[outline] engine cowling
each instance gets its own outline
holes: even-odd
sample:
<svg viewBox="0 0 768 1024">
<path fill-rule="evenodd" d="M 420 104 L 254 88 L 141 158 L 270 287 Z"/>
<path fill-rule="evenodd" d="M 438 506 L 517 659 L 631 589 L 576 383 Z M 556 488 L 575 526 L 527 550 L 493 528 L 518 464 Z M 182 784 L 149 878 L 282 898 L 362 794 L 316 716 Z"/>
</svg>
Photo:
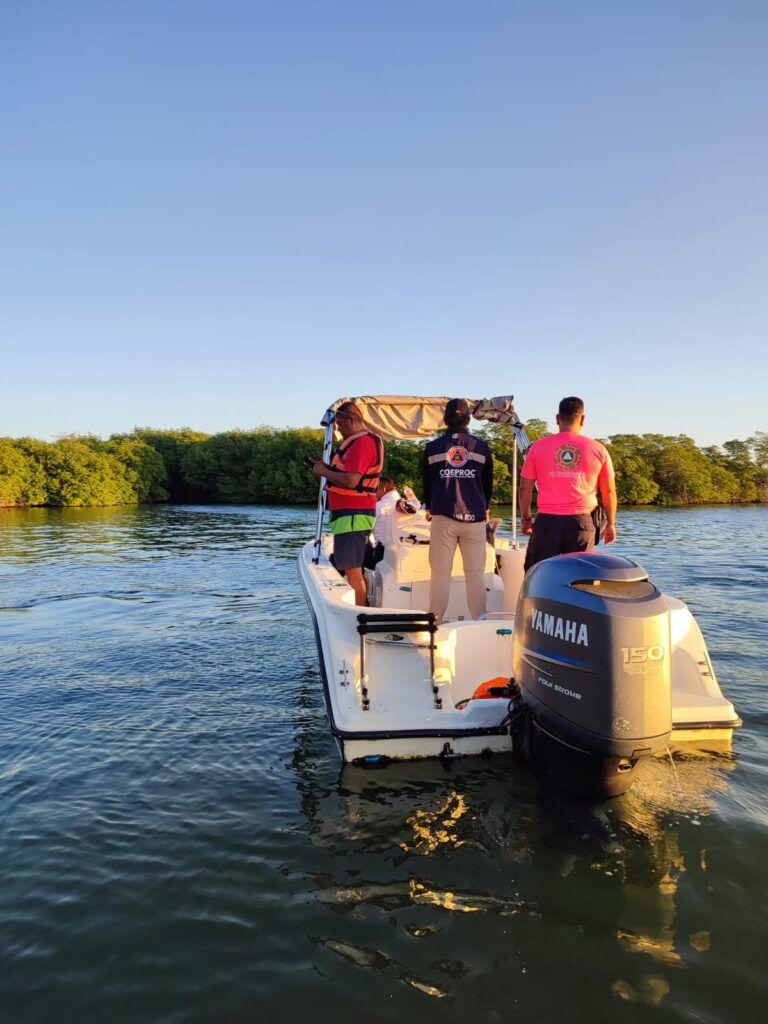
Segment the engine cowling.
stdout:
<svg viewBox="0 0 768 1024">
<path fill-rule="evenodd" d="M 537 563 L 525 577 L 516 611 L 514 659 L 515 676 L 530 714 L 529 752 L 569 788 L 606 795 L 625 791 L 631 783 L 634 768 L 641 758 L 667 747 L 672 727 L 670 615 L 667 602 L 640 565 L 627 557 L 592 552 L 563 555 Z"/>
</svg>

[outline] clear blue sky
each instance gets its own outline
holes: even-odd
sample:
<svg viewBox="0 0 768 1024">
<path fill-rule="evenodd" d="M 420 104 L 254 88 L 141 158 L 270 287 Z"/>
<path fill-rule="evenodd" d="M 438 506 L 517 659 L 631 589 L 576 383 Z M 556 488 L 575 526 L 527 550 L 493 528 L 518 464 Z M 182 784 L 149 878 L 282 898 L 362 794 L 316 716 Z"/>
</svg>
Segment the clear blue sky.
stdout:
<svg viewBox="0 0 768 1024">
<path fill-rule="evenodd" d="M 49 437 L 68 432 L 110 433 L 142 425 L 204 429 L 315 424 L 327 403 L 343 394 L 372 393 L 516 394 L 520 414 L 551 419 L 559 397 L 576 392 L 587 400 L 589 432 L 599 436 L 626 431 L 687 432 L 703 445 L 768 429 L 768 2 L 648 0 L 637 2 L 448 0 L 4 0 L 0 6 L 0 343 L 2 351 L 1 434 Z"/>
</svg>

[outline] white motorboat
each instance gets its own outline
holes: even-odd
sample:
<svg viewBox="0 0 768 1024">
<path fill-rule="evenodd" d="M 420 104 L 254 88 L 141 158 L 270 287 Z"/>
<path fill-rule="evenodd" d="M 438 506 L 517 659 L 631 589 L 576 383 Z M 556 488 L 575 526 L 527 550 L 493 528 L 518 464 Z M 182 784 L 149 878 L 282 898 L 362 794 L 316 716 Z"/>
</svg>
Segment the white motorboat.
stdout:
<svg viewBox="0 0 768 1024">
<path fill-rule="evenodd" d="M 299 575 L 314 624 L 328 720 L 344 762 L 471 755 L 519 749 L 569 785 L 586 760 L 599 762 L 599 782 L 590 768 L 588 786 L 612 794 L 628 788 L 636 763 L 679 743 L 707 747 L 727 745 L 740 721 L 732 704 L 721 693 L 702 633 L 685 603 L 658 592 L 640 565 L 626 557 L 593 553 L 551 558 L 523 574 L 524 551 L 515 534 L 486 547 L 487 614 L 477 622 L 469 617 L 460 553 L 454 558 L 448 611 L 439 624 L 428 611 L 430 572 L 428 556 L 430 525 L 424 513 L 384 512 L 384 556 L 373 572 L 366 570 L 370 608 L 355 606 L 353 591 L 331 562 L 332 538 L 322 533 L 326 498 L 321 487 L 315 539 L 303 546 L 298 559 Z M 386 440 L 427 438 L 441 429 L 446 397 L 355 397 L 368 427 Z M 510 397 L 469 401 L 475 420 L 510 424 L 522 454 L 530 445 Z M 334 416 L 342 398 L 325 412 L 325 461 L 329 461 L 334 437 Z"/>
</svg>

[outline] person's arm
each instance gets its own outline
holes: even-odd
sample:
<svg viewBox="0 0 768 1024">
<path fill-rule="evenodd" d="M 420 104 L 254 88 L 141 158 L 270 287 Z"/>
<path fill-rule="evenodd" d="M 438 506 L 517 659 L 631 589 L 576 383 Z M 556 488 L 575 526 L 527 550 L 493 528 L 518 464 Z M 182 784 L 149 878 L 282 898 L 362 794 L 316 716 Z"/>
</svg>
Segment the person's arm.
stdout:
<svg viewBox="0 0 768 1024">
<path fill-rule="evenodd" d="M 606 523 L 602 532 L 602 538 L 605 545 L 610 544 L 616 540 L 616 530 L 615 521 L 617 509 L 617 496 L 614 471 L 611 458 L 609 454 L 598 478 L 598 484 L 606 519 Z"/>
<path fill-rule="evenodd" d="M 335 470 L 321 460 L 317 460 L 311 468 L 311 472 L 316 476 L 325 478 L 331 484 L 348 489 L 355 489 L 358 485 L 362 477 L 361 473 L 350 472 Z"/>
<path fill-rule="evenodd" d="M 534 484 L 534 479 L 531 478 L 521 477 L 518 495 L 518 499 L 521 518 L 521 533 L 525 535 L 530 535 L 533 531 L 533 524 L 531 514 L 531 505 L 533 496 Z"/>
<path fill-rule="evenodd" d="M 493 458 L 492 453 L 488 450 L 485 463 L 483 464 L 482 481 L 485 496 L 486 510 L 487 517 L 488 517 L 493 494 Z"/>
<path fill-rule="evenodd" d="M 345 470 L 332 469 L 327 463 L 319 460 L 311 467 L 311 471 L 315 476 L 323 477 L 333 485 L 352 490 L 356 489 L 362 478 L 370 467 L 374 465 L 378 456 L 374 441 L 368 437 L 362 437 L 353 442 L 344 460 L 349 468 Z"/>
<path fill-rule="evenodd" d="M 424 506 L 427 512 L 430 512 L 431 506 L 431 475 L 426 448 L 422 455 L 421 473 L 422 471 L 422 490 Z"/>
<path fill-rule="evenodd" d="M 538 442 L 535 442 L 527 452 L 522 468 L 518 496 L 518 501 L 521 517 L 521 534 L 526 535 L 531 535 L 533 531 L 533 524 L 531 509 L 535 483 L 537 479 L 536 458 Z"/>
</svg>

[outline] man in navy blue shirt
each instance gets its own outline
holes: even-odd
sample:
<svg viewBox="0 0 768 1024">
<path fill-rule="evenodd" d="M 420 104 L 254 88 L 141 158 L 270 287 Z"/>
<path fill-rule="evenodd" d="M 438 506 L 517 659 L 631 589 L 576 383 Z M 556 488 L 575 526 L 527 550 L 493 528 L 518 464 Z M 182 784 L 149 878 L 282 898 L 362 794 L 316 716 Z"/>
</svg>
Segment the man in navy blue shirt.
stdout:
<svg viewBox="0 0 768 1024">
<path fill-rule="evenodd" d="M 486 612 L 486 595 L 484 579 L 486 552 L 486 527 L 493 489 L 493 458 L 486 441 L 467 433 L 471 413 L 465 399 L 451 399 L 446 406 L 444 417 L 446 432 L 426 445 L 422 461 L 423 490 L 425 506 L 431 519 L 431 532 L 429 554 L 431 573 L 429 608 L 440 620 L 444 615 L 449 601 L 452 564 L 457 543 L 462 555 L 469 613 L 473 619 L 481 618 Z"/>
</svg>

